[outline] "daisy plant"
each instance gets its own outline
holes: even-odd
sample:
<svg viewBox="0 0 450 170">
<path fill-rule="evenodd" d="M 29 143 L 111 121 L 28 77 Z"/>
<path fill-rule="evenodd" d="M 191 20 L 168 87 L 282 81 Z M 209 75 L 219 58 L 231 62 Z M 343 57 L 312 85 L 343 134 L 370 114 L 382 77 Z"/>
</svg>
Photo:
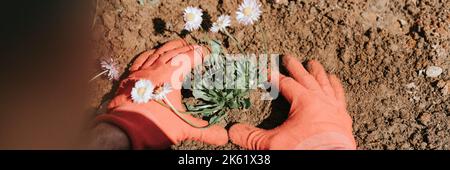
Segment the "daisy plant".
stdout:
<svg viewBox="0 0 450 170">
<path fill-rule="evenodd" d="M 134 103 L 140 104 L 144 104 L 149 102 L 152 100 L 167 108 L 172 110 L 177 116 L 185 122 L 193 127 L 200 128 L 206 128 L 213 124 L 211 124 L 204 126 L 198 126 L 194 124 L 188 120 L 183 117 L 182 114 L 194 114 L 190 112 L 184 112 L 177 110 L 171 102 L 167 97 L 167 96 L 171 91 L 172 93 L 172 88 L 170 84 L 168 83 L 164 83 L 163 85 L 159 86 L 154 86 L 154 84 L 149 80 L 142 79 L 137 81 L 132 89 L 131 94 L 131 98 Z"/>
<path fill-rule="evenodd" d="M 109 80 L 118 80 L 119 78 L 119 72 L 116 65 L 118 64 L 111 58 L 107 58 L 109 59 L 105 59 L 100 62 L 100 65 L 103 71 L 96 75 L 88 81 L 91 82 L 99 77 L 103 75 L 105 75 L 107 76 Z"/>
<path fill-rule="evenodd" d="M 255 69 L 250 69 L 252 63 L 248 60 L 231 61 L 227 60 L 223 57 L 220 43 L 217 41 L 210 41 L 211 51 L 210 58 L 206 62 L 204 66 L 194 69 L 194 76 L 191 80 L 192 86 L 193 87 L 192 92 L 193 96 L 200 101 L 200 104 L 194 105 L 185 104 L 190 114 L 195 114 L 201 117 L 209 120 L 209 124 L 212 125 L 218 123 L 225 117 L 228 110 L 235 109 L 248 109 L 251 105 L 249 97 L 249 92 L 253 82 L 251 81 L 256 75 Z M 208 80 L 220 80 L 214 82 Z"/>
<path fill-rule="evenodd" d="M 197 100 L 196 104 L 186 104 L 187 111 L 180 111 L 175 108 L 166 96 L 171 92 L 170 84 L 164 84 L 159 87 L 155 87 L 149 80 L 139 80 L 135 85 L 131 93 L 132 98 L 134 103 L 145 103 L 153 100 L 166 107 L 171 109 L 178 117 L 190 125 L 197 128 L 206 128 L 219 122 L 227 116 L 227 111 L 234 109 L 248 109 L 251 104 L 249 96 L 250 90 L 258 86 L 256 80 L 257 73 L 258 69 L 256 69 L 255 62 L 251 61 L 249 57 L 236 58 L 232 60 L 228 57 L 224 57 L 221 43 L 217 40 L 208 40 L 211 52 L 209 57 L 204 64 L 193 69 L 193 77 L 186 78 L 186 82 L 190 82 L 193 97 Z M 245 0 L 240 5 L 236 14 L 236 18 L 239 23 L 247 26 L 255 24 L 261 18 L 261 4 L 256 0 Z M 203 12 L 200 8 L 189 6 L 183 11 L 183 18 L 185 22 L 184 29 L 191 32 L 199 29 L 203 21 Z M 228 15 L 220 15 L 209 30 L 213 33 L 223 33 L 235 41 L 242 55 L 247 56 L 239 41 L 228 32 L 227 28 L 231 26 L 231 17 Z M 209 124 L 205 126 L 198 126 L 183 118 L 183 114 L 195 115 L 209 121 Z"/>
</svg>

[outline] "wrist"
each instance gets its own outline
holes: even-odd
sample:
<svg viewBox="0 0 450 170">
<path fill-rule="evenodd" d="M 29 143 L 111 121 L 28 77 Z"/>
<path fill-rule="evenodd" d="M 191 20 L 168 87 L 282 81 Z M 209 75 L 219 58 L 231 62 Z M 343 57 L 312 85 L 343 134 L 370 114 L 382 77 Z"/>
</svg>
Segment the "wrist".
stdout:
<svg viewBox="0 0 450 170">
<path fill-rule="evenodd" d="M 97 119 L 98 122 L 102 122 L 112 124 L 116 126 L 124 132 L 125 132 L 130 144 L 129 143 L 130 148 L 135 149 L 165 149 L 169 147 L 172 143 L 155 122 L 145 116 L 140 112 L 128 111 L 122 110 L 120 111 L 118 110 L 111 113 L 98 116 Z"/>
<path fill-rule="evenodd" d="M 123 131 L 117 127 L 111 124 L 105 123 L 99 123 L 95 125 L 95 126 L 92 130 L 90 136 L 88 146 L 89 149 L 109 149 L 118 150 L 129 149 L 130 147 L 130 143 L 128 138 L 124 131 Z"/>
</svg>

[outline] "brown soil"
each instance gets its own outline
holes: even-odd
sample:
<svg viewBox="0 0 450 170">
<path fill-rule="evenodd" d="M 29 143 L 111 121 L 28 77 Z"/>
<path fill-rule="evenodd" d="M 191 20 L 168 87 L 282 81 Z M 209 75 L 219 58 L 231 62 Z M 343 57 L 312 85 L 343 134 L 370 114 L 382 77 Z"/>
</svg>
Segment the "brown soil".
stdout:
<svg viewBox="0 0 450 170">
<path fill-rule="evenodd" d="M 382 0 L 291 0 L 284 4 L 275 4 L 271 1 L 261 0 L 263 8 L 263 17 L 259 24 L 268 34 L 269 52 L 282 54 L 290 53 L 296 56 L 302 61 L 317 59 L 332 73 L 337 74 L 343 81 L 347 93 L 348 109 L 353 119 L 354 134 L 360 149 L 450 149 L 450 1 L 434 0 L 400 0 L 396 1 Z M 187 0 L 151 0 L 143 6 L 135 0 L 99 0 L 95 29 L 95 39 L 98 45 L 96 53 L 99 57 L 113 57 L 118 60 L 123 71 L 135 56 L 146 50 L 151 49 L 169 40 L 179 38 L 179 34 L 183 27 L 182 10 L 188 6 L 200 6 L 214 21 L 219 14 L 227 13 L 233 15 L 241 0 L 205 0 L 201 1 Z M 268 102 L 256 100 L 259 93 L 252 93 L 253 104 L 249 110 L 231 112 L 227 122 L 246 122 L 266 128 L 270 128 L 282 122 L 289 106 L 283 101 Z M 233 22 L 230 32 L 243 42 L 247 52 L 258 52 L 263 45 L 263 35 L 258 26 L 245 27 Z M 111 98 L 110 93 L 118 82 L 111 82 L 105 79 L 98 79 L 93 85 L 93 96 L 92 107 L 96 107 Z M 173 146 L 174 149 L 241 149 L 230 143 L 220 148 L 196 142 L 185 142 L 178 146 Z M 207 36 L 223 41 L 229 52 L 238 52 L 237 48 L 226 36 L 198 31 L 192 33 L 193 37 L 201 38 Z M 428 78 L 423 71 L 429 66 L 439 66 L 445 70 L 438 78 Z M 196 42 L 190 36 L 186 36 L 192 42 Z"/>
</svg>

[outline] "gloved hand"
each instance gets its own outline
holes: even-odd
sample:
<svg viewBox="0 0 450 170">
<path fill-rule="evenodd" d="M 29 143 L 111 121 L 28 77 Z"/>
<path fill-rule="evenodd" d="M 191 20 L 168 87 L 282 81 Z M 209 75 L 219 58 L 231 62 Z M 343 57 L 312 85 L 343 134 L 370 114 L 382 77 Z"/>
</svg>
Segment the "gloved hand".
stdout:
<svg viewBox="0 0 450 170">
<path fill-rule="evenodd" d="M 316 61 L 309 62 L 308 67 L 309 72 L 294 58 L 290 56 L 284 56 L 282 63 L 287 69 L 291 77 L 280 75 L 279 89 L 281 93 L 291 105 L 290 111 L 287 120 L 280 126 L 270 130 L 264 130 L 245 124 L 237 124 L 231 127 L 229 131 L 229 135 L 232 142 L 248 149 L 273 149 L 277 150 L 294 149 L 356 149 L 356 145 L 352 133 L 352 121 L 346 109 L 346 102 L 343 88 L 338 78 L 334 75 L 327 75 L 322 65 Z"/>
<path fill-rule="evenodd" d="M 163 149 L 184 140 L 193 140 L 200 141 L 211 144 L 220 145 L 227 143 L 228 139 L 227 131 L 223 128 L 219 126 L 213 126 L 203 129 L 193 127 L 187 124 L 170 109 L 165 107 L 153 100 L 146 103 L 139 104 L 133 101 L 131 97 L 131 92 L 137 81 L 142 80 L 150 80 L 157 89 L 166 83 L 170 83 L 172 90 L 166 97 L 178 111 L 184 111 L 185 109 L 182 103 L 181 86 L 185 75 L 189 74 L 194 66 L 202 63 L 203 57 L 207 56 L 207 49 L 196 45 L 188 45 L 185 40 L 176 40 L 167 43 L 159 49 L 146 52 L 140 55 L 135 61 L 130 69 L 131 75 L 121 82 L 116 96 L 108 106 L 109 114 L 100 115 L 97 119 L 100 122 L 105 122 L 113 124 L 119 127 L 127 134 L 133 149 L 142 149 L 146 148 L 155 149 Z M 204 126 L 209 123 L 193 117 L 189 115 L 182 115 L 185 119 L 198 126 Z"/>
</svg>

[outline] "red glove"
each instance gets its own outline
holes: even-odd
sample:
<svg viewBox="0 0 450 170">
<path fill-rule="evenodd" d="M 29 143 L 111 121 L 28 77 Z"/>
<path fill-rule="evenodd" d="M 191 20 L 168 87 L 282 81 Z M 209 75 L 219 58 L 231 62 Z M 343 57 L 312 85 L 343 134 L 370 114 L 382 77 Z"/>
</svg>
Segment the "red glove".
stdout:
<svg viewBox="0 0 450 170">
<path fill-rule="evenodd" d="M 280 85 L 279 89 L 284 97 L 291 103 L 291 107 L 288 118 L 281 126 L 271 130 L 264 130 L 245 124 L 238 124 L 231 127 L 229 131 L 230 138 L 232 142 L 248 149 L 356 149 L 356 145 L 352 133 L 352 121 L 346 110 L 345 94 L 342 86 L 338 78 L 333 75 L 327 75 L 322 65 L 316 61 L 309 62 L 309 72 L 294 58 L 290 56 L 283 57 L 283 63 L 293 78 L 280 75 Z"/>
<path fill-rule="evenodd" d="M 216 145 L 222 145 L 227 143 L 228 139 L 227 131 L 223 128 L 219 126 L 213 126 L 204 129 L 192 127 L 175 114 L 171 109 L 165 107 L 153 100 L 141 104 L 134 102 L 131 97 L 131 93 L 137 81 L 142 80 L 149 80 L 156 88 L 160 88 L 164 83 L 170 83 L 173 90 L 166 97 L 178 111 L 184 111 L 185 109 L 182 103 L 181 87 L 184 76 L 190 73 L 195 64 L 201 64 L 208 51 L 200 46 L 192 45 L 187 45 L 186 40 L 178 40 L 169 42 L 157 50 L 152 50 L 141 54 L 130 68 L 131 73 L 129 77 L 121 82 L 117 95 L 111 102 L 108 108 L 110 113 L 102 115 L 97 118 L 98 121 L 111 123 L 117 126 L 127 133 L 132 145 L 132 149 L 162 149 L 167 148 L 172 144 L 176 144 L 184 140 L 194 140 Z M 182 115 L 183 118 L 198 126 L 204 126 L 209 123 L 193 117 L 189 115 Z M 145 93 L 146 89 L 138 89 L 138 93 Z"/>
</svg>

